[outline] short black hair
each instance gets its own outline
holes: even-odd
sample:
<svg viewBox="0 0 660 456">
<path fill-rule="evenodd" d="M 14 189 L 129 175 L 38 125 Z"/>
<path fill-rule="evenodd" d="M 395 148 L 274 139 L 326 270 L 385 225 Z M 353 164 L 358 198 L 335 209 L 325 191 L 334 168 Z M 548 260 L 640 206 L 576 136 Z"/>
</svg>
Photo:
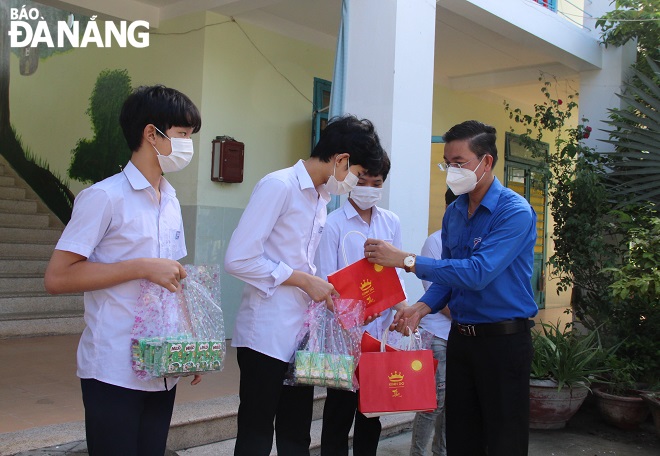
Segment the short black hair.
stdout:
<svg viewBox="0 0 660 456">
<path fill-rule="evenodd" d="M 445 144 L 457 140 L 468 140 L 468 145 L 471 151 L 475 153 L 478 157 L 482 157 L 487 154 L 493 156 L 493 167 L 496 163 L 498 158 L 496 143 L 496 128 L 475 120 L 469 120 L 454 126 L 446 132 L 443 137 Z"/>
<path fill-rule="evenodd" d="M 386 180 L 391 168 L 391 162 L 387 153 L 383 150 L 383 155 L 381 159 L 380 166 L 377 170 L 369 170 L 368 168 L 366 174 L 372 177 L 382 176 L 383 182 Z"/>
<path fill-rule="evenodd" d="M 380 170 L 382 157 L 384 153 L 378 135 L 372 122 L 366 119 L 359 119 L 351 114 L 332 118 L 320 135 L 319 141 L 310 155 L 327 164 L 336 154 L 347 153 L 351 156 L 349 160 L 351 165 L 361 165 L 372 175 Z"/>
<path fill-rule="evenodd" d="M 119 120 L 130 151 L 138 150 L 142 142 L 143 129 L 149 124 L 153 124 L 163 133 L 173 126 L 193 128 L 193 133 L 197 133 L 201 127 L 201 116 L 195 104 L 184 94 L 174 89 L 159 85 L 152 86 L 141 86 L 135 89 L 125 101 L 122 107 Z"/>
</svg>

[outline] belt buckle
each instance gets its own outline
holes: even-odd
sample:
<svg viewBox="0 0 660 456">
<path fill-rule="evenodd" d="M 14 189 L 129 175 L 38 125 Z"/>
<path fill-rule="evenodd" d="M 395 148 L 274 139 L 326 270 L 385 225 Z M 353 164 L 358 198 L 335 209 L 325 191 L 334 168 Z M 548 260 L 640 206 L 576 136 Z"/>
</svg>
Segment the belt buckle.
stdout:
<svg viewBox="0 0 660 456">
<path fill-rule="evenodd" d="M 474 325 L 468 324 L 469 325 L 458 324 L 459 331 L 461 335 L 468 336 L 472 336 L 472 337 L 476 336 L 476 330 Z"/>
</svg>

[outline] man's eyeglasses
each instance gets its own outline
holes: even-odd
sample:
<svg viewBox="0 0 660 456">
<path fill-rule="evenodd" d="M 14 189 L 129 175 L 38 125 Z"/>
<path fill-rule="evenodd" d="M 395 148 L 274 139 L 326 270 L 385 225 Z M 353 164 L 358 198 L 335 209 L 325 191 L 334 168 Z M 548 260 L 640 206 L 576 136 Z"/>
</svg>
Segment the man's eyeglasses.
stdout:
<svg viewBox="0 0 660 456">
<path fill-rule="evenodd" d="M 476 159 L 473 159 L 463 163 L 450 163 L 446 162 L 438 163 L 438 166 L 441 171 L 447 171 L 447 169 L 452 168 L 461 168 L 471 162 L 475 160 Z"/>
</svg>

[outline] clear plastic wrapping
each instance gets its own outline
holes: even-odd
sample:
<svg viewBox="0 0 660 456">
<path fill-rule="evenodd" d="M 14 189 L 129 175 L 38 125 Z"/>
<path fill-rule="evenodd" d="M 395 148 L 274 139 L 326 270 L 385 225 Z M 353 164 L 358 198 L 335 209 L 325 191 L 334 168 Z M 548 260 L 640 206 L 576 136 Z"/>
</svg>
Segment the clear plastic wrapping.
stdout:
<svg viewBox="0 0 660 456">
<path fill-rule="evenodd" d="M 399 332 L 386 330 L 379 339 L 385 338 L 386 344 L 399 350 L 409 351 L 418 350 L 431 349 L 434 334 L 420 327 L 418 327 L 415 331 L 406 336 Z"/>
<path fill-rule="evenodd" d="M 289 371 L 284 383 L 288 385 L 311 385 L 356 391 L 358 387 L 355 369 L 359 361 L 360 352 L 361 325 L 364 319 L 364 301 L 349 299 L 334 299 L 334 312 L 327 309 L 325 303 L 313 303 L 309 306 L 303 327 L 297 337 L 297 348 L 290 362 Z"/>
<path fill-rule="evenodd" d="M 182 280 L 180 289 L 175 292 L 171 292 L 158 285 L 146 280 L 141 281 L 141 290 L 136 309 L 131 341 L 132 367 L 137 376 L 144 379 L 187 375 L 212 371 L 219 371 L 223 369 L 226 352 L 225 334 L 220 294 L 220 265 L 184 265 L 188 277 Z"/>
</svg>

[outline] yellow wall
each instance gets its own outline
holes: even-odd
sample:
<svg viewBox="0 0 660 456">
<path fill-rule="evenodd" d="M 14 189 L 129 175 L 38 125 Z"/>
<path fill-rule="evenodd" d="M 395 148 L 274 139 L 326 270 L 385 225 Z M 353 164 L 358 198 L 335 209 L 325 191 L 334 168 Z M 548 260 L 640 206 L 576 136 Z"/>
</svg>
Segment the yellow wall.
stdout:
<svg viewBox="0 0 660 456">
<path fill-rule="evenodd" d="M 259 50 L 252 45 L 236 23 L 206 28 L 203 80 L 204 96 L 202 104 L 204 126 L 200 138 L 201 143 L 197 202 L 201 205 L 244 208 L 257 181 L 270 172 L 293 165 L 298 159 L 309 157 L 311 144 L 313 77 L 331 79 L 334 60 L 334 50 L 323 49 L 301 41 L 297 41 L 244 23 L 240 24 Z M 228 135 L 245 144 L 244 182 L 240 184 L 223 184 L 210 181 L 211 153 L 211 141 L 218 135 Z M 223 16 L 209 14 L 209 22 L 228 20 Z M 265 60 L 259 51 L 266 55 L 275 68 Z M 286 76 L 287 80 L 277 70 Z"/>
<path fill-rule="evenodd" d="M 23 143 L 35 156 L 43 158 L 59 176 L 66 177 L 71 158 L 71 152 L 80 138 L 92 138 L 91 121 L 86 112 L 93 87 L 100 72 L 106 69 L 127 69 L 133 86 L 161 83 L 186 93 L 198 106 L 201 100 L 201 65 L 203 48 L 202 33 L 192 33 L 167 42 L 163 37 L 151 34 L 150 47 L 141 49 L 126 47 L 98 48 L 94 46 L 79 48 L 41 60 L 35 74 L 26 77 L 19 74 L 18 61 L 12 53 L 10 88 L 11 122 L 22 139 Z M 177 27 L 185 29 L 200 27 L 204 15 L 194 15 L 177 20 Z M 72 180 L 70 187 L 76 195 L 85 185 Z M 190 198 L 182 188 L 179 195 L 183 205 Z M 168 31 L 172 24 L 164 21 L 159 32 Z"/>
</svg>

